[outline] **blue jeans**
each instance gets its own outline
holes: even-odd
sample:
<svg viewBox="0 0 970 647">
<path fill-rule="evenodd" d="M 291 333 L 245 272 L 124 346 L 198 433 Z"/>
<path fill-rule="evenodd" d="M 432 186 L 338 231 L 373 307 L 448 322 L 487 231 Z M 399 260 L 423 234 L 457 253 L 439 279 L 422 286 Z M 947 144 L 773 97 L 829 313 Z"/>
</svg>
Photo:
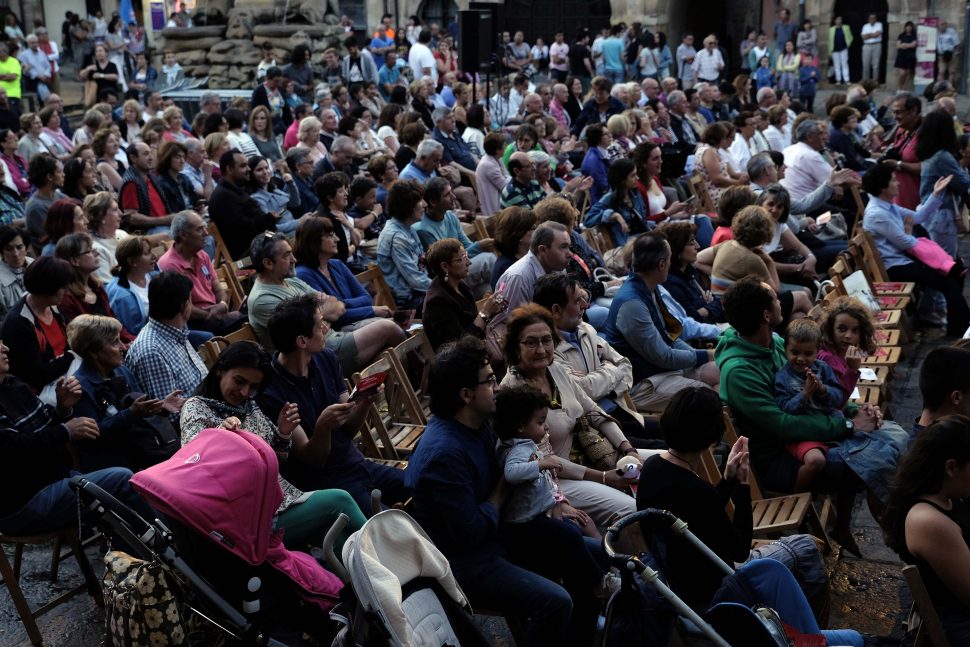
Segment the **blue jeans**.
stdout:
<svg viewBox="0 0 970 647">
<path fill-rule="evenodd" d="M 625 74 L 622 69 L 618 70 L 610 70 L 606 69 L 608 70 L 604 70 L 603 75 L 615 85 L 621 83 L 625 82 Z"/>
<path fill-rule="evenodd" d="M 490 608 L 527 620 L 524 647 L 535 647 L 554 644 L 567 645 L 572 605 L 570 595 L 563 587 L 531 571 L 516 565 L 502 555 L 486 556 L 477 555 L 472 559 L 452 562 L 452 568 L 458 582 L 473 606 Z M 548 543 L 533 547 L 537 553 L 550 547 Z"/>
<path fill-rule="evenodd" d="M 22 509 L 14 514 L 0 519 L 0 532 L 13 535 L 39 534 L 69 527 L 76 527 L 78 523 L 78 509 L 77 496 L 69 484 L 69 478 L 64 478 L 45 487 L 32 497 Z M 154 514 L 144 501 L 131 489 L 129 482 L 132 472 L 126 468 L 112 467 L 81 475 L 89 481 L 97 485 L 123 503 L 134 510 L 149 522 L 153 520 Z M 72 475 L 80 474 L 75 471 Z"/>
</svg>

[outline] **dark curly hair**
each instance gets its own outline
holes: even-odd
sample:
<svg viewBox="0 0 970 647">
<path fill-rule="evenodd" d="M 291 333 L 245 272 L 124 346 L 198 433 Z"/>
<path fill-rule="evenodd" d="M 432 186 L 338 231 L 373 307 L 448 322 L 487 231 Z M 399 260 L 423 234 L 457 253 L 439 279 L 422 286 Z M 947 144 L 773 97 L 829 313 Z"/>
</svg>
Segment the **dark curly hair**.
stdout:
<svg viewBox="0 0 970 647">
<path fill-rule="evenodd" d="M 529 303 L 515 309 L 511 314 L 507 322 L 504 354 L 508 367 L 516 366 L 521 359 L 520 348 L 521 335 L 525 328 L 533 324 L 542 323 L 547 325 L 553 338 L 554 345 L 558 345 L 560 338 L 552 315 L 549 310 L 534 303 Z"/>
<path fill-rule="evenodd" d="M 841 313 L 852 317 L 858 322 L 859 348 L 869 354 L 876 352 L 875 333 L 875 325 L 871 314 L 867 307 L 858 299 L 848 296 L 841 296 L 823 309 L 819 322 L 822 333 L 822 346 L 832 351 L 836 348 L 835 321 Z"/>
<path fill-rule="evenodd" d="M 531 419 L 537 410 L 549 407 L 550 399 L 539 389 L 528 384 L 521 384 L 516 386 L 503 387 L 499 392 L 496 399 L 496 409 L 493 419 L 493 428 L 500 440 L 509 440 L 516 437 L 520 431 Z"/>
<path fill-rule="evenodd" d="M 664 236 L 670 245 L 672 262 L 675 266 L 679 266 L 679 258 L 684 249 L 695 236 L 697 229 L 697 225 L 686 221 L 668 221 L 655 230 Z"/>
</svg>

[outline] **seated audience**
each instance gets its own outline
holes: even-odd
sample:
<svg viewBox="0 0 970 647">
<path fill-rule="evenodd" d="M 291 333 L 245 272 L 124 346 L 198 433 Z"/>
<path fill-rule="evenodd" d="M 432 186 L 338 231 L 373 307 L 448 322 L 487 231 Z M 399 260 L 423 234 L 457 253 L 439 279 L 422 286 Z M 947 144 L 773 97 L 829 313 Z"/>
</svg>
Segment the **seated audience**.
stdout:
<svg viewBox="0 0 970 647">
<path fill-rule="evenodd" d="M 828 181 L 832 174 L 833 166 L 822 156 L 821 151 L 825 149 L 828 130 L 824 122 L 807 119 L 795 127 L 793 135 L 795 143 L 785 148 L 783 152 L 786 169 L 785 176 L 781 183 L 788 190 L 792 200 L 801 200 L 816 190 Z"/>
<path fill-rule="evenodd" d="M 486 299 L 480 310 L 472 293 L 465 281 L 472 265 L 465 248 L 461 242 L 454 238 L 444 238 L 431 244 L 426 253 L 429 274 L 432 280 L 425 297 L 422 320 L 425 332 L 432 347 L 436 350 L 443 345 L 454 341 L 467 334 L 483 339 L 488 321 L 504 308 L 504 302 L 493 294 Z"/>
<path fill-rule="evenodd" d="M 337 238 L 337 258 L 346 264 L 351 265 L 356 269 L 360 266 L 357 257 L 361 234 L 347 213 L 349 202 L 349 190 L 350 180 L 347 175 L 338 171 L 327 173 L 318 179 L 315 184 L 316 193 L 319 200 L 319 206 L 316 215 L 330 221 L 333 231 Z"/>
<path fill-rule="evenodd" d="M 198 199 L 195 189 L 190 180 L 182 172 L 186 165 L 186 158 L 187 150 L 184 145 L 176 142 L 163 142 L 159 148 L 156 157 L 153 179 L 165 206 L 165 214 L 174 214 L 184 211 L 193 209 Z"/>
<path fill-rule="evenodd" d="M 25 295 L 10 308 L 3 322 L 2 339 L 9 344 L 10 370 L 37 392 L 66 373 L 73 360 L 73 356 L 67 352 L 66 333 L 66 321 L 57 307 L 62 303 L 67 287 L 73 282 L 74 272 L 71 264 L 62 259 L 49 256 L 43 256 L 28 265 L 24 273 Z"/>
<path fill-rule="evenodd" d="M 698 322 L 714 324 L 723 321 L 723 310 L 719 295 L 712 294 L 708 277 L 695 267 L 700 246 L 696 238 L 697 228 L 695 224 L 684 221 L 662 223 L 656 230 L 664 235 L 671 248 L 671 266 L 664 287 L 684 310 L 687 315 Z M 722 194 L 722 202 L 728 193 Z"/>
<path fill-rule="evenodd" d="M 933 421 L 921 431 L 900 464 L 886 510 L 881 520 L 887 545 L 898 553 L 904 563 L 916 566 L 948 640 L 953 645 L 965 644 L 970 638 L 970 596 L 967 591 L 966 574 L 970 568 L 970 548 L 966 539 L 970 533 L 970 509 L 967 502 L 970 491 L 965 475 L 970 457 L 970 420 L 964 415 L 947 415 Z"/>
<path fill-rule="evenodd" d="M 163 400 L 172 392 L 192 393 L 206 375 L 207 369 L 202 359 L 189 342 L 187 324 L 192 307 L 191 297 L 192 283 L 190 279 L 174 272 L 162 272 L 153 278 L 148 286 L 148 320 L 129 347 L 125 356 L 125 364 L 135 376 L 138 383 L 150 398 Z"/>
<path fill-rule="evenodd" d="M 58 381 L 56 407 L 41 402 L 28 384 L 12 374 L 8 358 L 9 348 L 0 342 L 0 430 L 0 446 L 4 462 L 2 482 L 5 494 L 0 505 L 0 533 L 16 536 L 32 535 L 76 526 L 78 509 L 76 495 L 68 480 L 77 474 L 71 448 L 72 441 L 95 439 L 100 434 L 98 425 L 93 419 L 74 415 L 72 409 L 82 395 L 81 385 L 75 377 L 68 377 Z M 152 512 L 129 486 L 130 470 L 118 466 L 81 475 L 139 513 Z"/>
<path fill-rule="evenodd" d="M 465 233 L 459 220 L 453 210 L 456 205 L 455 195 L 448 180 L 439 177 L 430 179 L 424 186 L 424 200 L 426 204 L 426 210 L 422 218 L 412 227 L 416 232 L 425 250 L 436 241 L 451 238 L 461 241 L 472 264 L 464 281 L 477 298 L 481 298 L 489 289 L 489 283 L 495 260 L 493 239 L 487 238 L 473 243 Z"/>
<path fill-rule="evenodd" d="M 62 163 L 50 155 L 38 155 L 30 160 L 28 175 L 29 182 L 36 190 L 27 202 L 24 209 L 24 214 L 26 229 L 32 248 L 39 251 L 47 241 L 47 236 L 45 232 L 45 224 L 48 210 L 54 201 L 63 197 L 59 189 L 63 186 L 64 177 Z"/>
<path fill-rule="evenodd" d="M 634 385 L 630 393 L 639 411 L 662 411 L 673 396 L 681 389 L 694 386 L 718 387 L 718 368 L 713 364 L 714 350 L 692 348 L 683 338 L 685 325 L 671 313 L 662 295 L 662 285 L 666 281 L 672 262 L 671 248 L 662 234 L 649 232 L 637 238 L 632 247 L 631 274 L 613 299 L 603 336 L 618 351 L 632 361 Z"/>
<path fill-rule="evenodd" d="M 175 432 L 168 422 L 146 421 L 147 417 L 178 413 L 184 401 L 179 391 L 172 392 L 163 399 L 153 399 L 143 394 L 133 374 L 123 363 L 126 345 L 121 339 L 122 327 L 118 320 L 108 317 L 84 314 L 79 316 L 68 324 L 67 335 L 70 348 L 83 361 L 75 376 L 82 388 L 82 395 L 74 407 L 74 415 L 94 419 L 101 432 L 96 439 L 75 441 L 74 446 L 78 452 L 81 471 L 89 471 L 115 466 L 123 466 L 133 470 L 143 469 L 168 458 L 179 448 L 177 442 L 154 451 L 139 442 L 148 434 L 154 437 L 157 425 L 164 425 L 175 440 Z"/>
<path fill-rule="evenodd" d="M 67 198 L 61 198 L 51 204 L 44 225 L 45 232 L 47 241 L 42 250 L 42 255 L 53 255 L 57 242 L 65 236 L 74 233 L 87 233 L 89 221 L 80 202 Z"/>
<path fill-rule="evenodd" d="M 919 223 L 932 216 L 941 206 L 941 198 L 947 187 L 949 178 L 940 178 L 935 184 L 932 194 L 915 212 L 892 203 L 899 193 L 899 183 L 890 167 L 878 165 L 868 171 L 863 179 L 863 188 L 870 196 L 864 213 L 863 228 L 872 235 L 876 249 L 892 281 L 914 281 L 921 287 L 934 289 L 944 294 L 947 307 L 947 336 L 961 337 L 970 325 L 970 308 L 963 296 L 965 272 L 962 262 L 957 262 L 949 273 L 944 275 L 911 255 L 919 240 L 907 231 L 906 218 L 912 218 L 915 223 Z"/>
<path fill-rule="evenodd" d="M 258 397 L 259 407 L 271 418 L 279 418 L 291 406 L 297 406 L 301 425 L 306 425 L 306 437 L 322 446 L 310 461 L 306 455 L 287 462 L 286 475 L 297 487 L 316 490 L 332 488 L 346 491 L 369 516 L 371 509 L 371 491 L 380 488 L 383 505 L 389 506 L 407 499 L 403 470 L 364 459 L 354 440 L 364 416 L 374 400 L 364 397 L 351 402 L 344 378 L 345 371 L 333 351 L 327 348 L 326 334 L 329 323 L 324 319 L 319 299 L 313 295 L 305 295 L 280 302 L 270 320 L 269 331 L 277 351 L 272 361 L 272 372 L 266 388 Z"/>
<path fill-rule="evenodd" d="M 377 258 L 379 267 L 394 295 L 396 305 L 402 309 L 419 311 L 431 282 L 425 266 L 425 257 L 420 239 L 412 226 L 422 218 L 426 207 L 421 186 L 414 181 L 400 181 L 392 186 L 388 198 L 388 220 L 378 239 Z"/>
<path fill-rule="evenodd" d="M 370 364 L 378 354 L 388 347 L 395 346 L 406 339 L 403 330 L 392 320 L 393 310 L 387 306 L 374 306 L 372 297 L 343 263 L 336 258 L 336 236 L 329 221 L 322 218 L 304 218 L 298 228 L 294 245 L 297 278 L 313 288 L 338 300 L 343 304 L 344 311 L 340 318 L 330 324 L 333 330 L 351 336 L 356 352 L 349 356 L 347 352 L 341 352 L 341 363 L 348 376 Z"/>
<path fill-rule="evenodd" d="M 92 235 L 93 247 L 99 259 L 99 264 L 94 276 L 103 282 L 111 281 L 112 272 L 116 265 L 116 251 L 119 243 L 129 237 L 128 233 L 121 229 L 122 214 L 117 202 L 110 192 L 98 192 L 85 198 L 83 205 L 83 212 Z M 154 240 L 158 240 L 157 234 Z"/>
<path fill-rule="evenodd" d="M 119 202 L 122 209 L 128 217 L 130 227 L 147 227 L 149 234 L 161 233 L 170 225 L 172 216 L 168 213 L 160 191 L 150 173 L 154 154 L 151 148 L 144 141 L 129 145 L 127 151 L 129 166 L 123 177 L 119 195 Z"/>
<path fill-rule="evenodd" d="M 317 464 L 326 454 L 327 434 L 316 434 L 316 438 L 309 438 L 303 429 L 300 410 L 296 404 L 288 403 L 279 413 L 275 424 L 260 410 L 256 398 L 261 395 L 274 377 L 270 356 L 255 342 L 242 341 L 232 344 L 222 352 L 212 368 L 182 407 L 180 421 L 182 445 L 188 444 L 200 432 L 207 428 L 243 429 L 260 437 L 275 451 L 281 465 L 286 465 L 289 456 Z M 346 491 L 340 490 L 300 491 L 280 474 L 279 481 L 283 496 L 274 521 L 274 529 L 284 529 L 283 543 L 288 549 L 308 552 L 313 547 L 322 545 L 323 538 L 341 512 L 350 517 L 344 538 L 362 526 L 365 519 L 358 506 Z"/>
<path fill-rule="evenodd" d="M 209 205 L 209 215 L 218 228 L 232 259 L 238 260 L 244 257 L 253 237 L 265 231 L 274 229 L 277 219 L 271 214 L 265 213 L 259 205 L 245 190 L 249 177 L 249 167 L 245 155 L 236 151 L 228 151 L 219 158 L 219 166 L 222 177 L 212 194 Z"/>
<path fill-rule="evenodd" d="M 504 134 L 496 132 L 485 135 L 483 143 L 483 154 L 475 170 L 476 178 L 477 193 L 483 216 L 491 216 L 499 212 L 502 208 L 501 201 L 502 191 L 510 180 L 509 174 L 498 155 L 505 147 L 506 138 Z"/>
<path fill-rule="evenodd" d="M 526 619 L 526 644 L 566 643 L 578 628 L 571 626 L 573 602 L 568 592 L 559 585 L 527 569 L 547 564 L 556 574 L 565 562 L 557 559 L 558 552 L 556 544 L 543 542 L 543 551 L 530 551 L 536 562 L 518 565 L 508 559 L 501 539 L 499 518 L 508 490 L 495 454 L 496 437 L 488 420 L 495 411 L 496 377 L 489 364 L 484 344 L 477 339 L 466 337 L 441 349 L 432 367 L 429 387 L 432 415 L 421 442 L 411 456 L 404 482 L 412 494 L 413 515 L 448 560 L 459 584 L 473 604 L 494 608 Z"/>
<path fill-rule="evenodd" d="M 647 212 L 641 195 L 637 189 L 638 180 L 635 165 L 631 160 L 625 158 L 614 161 L 608 170 L 609 191 L 591 206 L 587 212 L 584 221 L 586 227 L 606 226 L 615 247 L 623 247 L 630 237 L 647 231 Z"/>
<path fill-rule="evenodd" d="M 24 279 L 26 267 L 35 260 L 28 255 L 23 232 L 9 225 L 0 225 L 0 316 L 4 316 L 25 294 Z"/>
<path fill-rule="evenodd" d="M 250 186 L 251 196 L 265 213 L 273 214 L 277 217 L 276 230 L 285 234 L 292 234 L 296 229 L 297 221 L 292 209 L 299 209 L 300 203 L 300 194 L 290 174 L 286 172 L 279 180 L 274 176 L 268 159 L 258 156 L 250 156 L 248 160 L 251 180 Z"/>
<path fill-rule="evenodd" d="M 585 136 L 588 148 L 581 165 L 582 175 L 593 178 L 593 183 L 590 189 L 590 200 L 594 205 L 609 190 L 608 173 L 610 161 L 607 150 L 612 140 L 610 133 L 603 124 L 593 124 L 586 129 Z"/>
<path fill-rule="evenodd" d="M 154 274 L 156 259 L 147 236 L 129 236 L 118 245 L 115 253 L 116 265 L 112 272 L 116 275 L 105 287 L 112 310 L 125 329 L 136 335 L 141 331 L 148 319 L 148 284 Z"/>
</svg>

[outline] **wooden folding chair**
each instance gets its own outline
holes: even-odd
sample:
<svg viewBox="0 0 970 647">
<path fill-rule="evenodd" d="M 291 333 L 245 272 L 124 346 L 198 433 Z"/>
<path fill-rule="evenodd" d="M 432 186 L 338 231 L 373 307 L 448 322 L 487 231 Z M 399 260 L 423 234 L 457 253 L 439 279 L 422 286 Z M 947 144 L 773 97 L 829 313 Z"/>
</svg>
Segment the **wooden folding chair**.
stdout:
<svg viewBox="0 0 970 647">
<path fill-rule="evenodd" d="M 414 421 L 420 412 L 420 407 L 410 391 L 408 384 L 397 381 L 389 357 L 390 353 L 385 353 L 376 361 L 361 371 L 354 374 L 352 379 L 355 384 L 365 377 L 387 371 L 388 375 L 385 381 L 383 396 L 371 404 L 360 430 L 362 443 L 366 453 L 370 453 L 372 457 L 390 460 L 400 460 L 403 455 L 411 454 L 426 425 Z"/>
<path fill-rule="evenodd" d="M 851 195 L 856 206 L 856 215 L 851 235 L 854 236 L 862 231 L 862 224 L 864 216 L 865 206 L 862 199 L 860 188 L 856 185 L 852 185 L 850 188 Z"/>
<path fill-rule="evenodd" d="M 424 330 L 420 330 L 395 347 L 386 351 L 396 378 L 409 386 L 414 397 L 419 406 L 422 419 L 414 421 L 425 425 L 430 414 L 430 401 L 428 390 L 431 366 L 435 357 L 435 353 L 428 340 Z"/>
<path fill-rule="evenodd" d="M 221 264 L 228 264 L 233 267 L 233 272 L 239 272 L 252 266 L 252 261 L 248 256 L 237 261 L 233 259 L 215 222 L 210 222 L 208 226 L 208 234 L 213 237 L 215 246 L 215 255 L 213 259 L 213 266 L 218 268 Z M 243 272 L 244 276 L 251 272 Z"/>
<path fill-rule="evenodd" d="M 903 567 L 902 571 L 914 600 L 907 623 L 909 629 L 917 628 L 914 647 L 924 647 L 928 642 L 934 647 L 950 647 L 950 643 L 945 633 L 937 612 L 916 566 L 908 565 Z"/>
<path fill-rule="evenodd" d="M 808 492 L 765 498 L 754 473 L 753 466 L 749 466 L 748 480 L 751 493 L 754 530 L 756 535 L 779 536 L 783 533 L 797 531 L 812 535 L 823 544 L 823 550 L 827 553 L 830 549 L 829 541 L 812 501 L 812 495 Z M 738 437 L 729 409 L 724 406 L 723 415 L 725 431 L 723 440 L 733 446 Z"/>
<path fill-rule="evenodd" d="M 689 185 L 692 194 L 696 196 L 701 206 L 705 213 L 716 213 L 717 209 L 708 190 L 704 179 L 699 173 L 695 173 L 690 176 Z"/>
<path fill-rule="evenodd" d="M 464 233 L 468 238 L 474 242 L 480 240 L 479 234 L 479 230 L 476 223 L 472 222 L 472 223 L 461 222 L 461 226 Z"/>
<path fill-rule="evenodd" d="M 908 282 L 897 282 L 891 281 L 873 240 L 870 234 L 863 229 L 850 240 L 849 251 L 856 263 L 856 268 L 863 271 L 873 288 L 876 294 L 890 294 L 899 293 L 905 295 L 911 295 L 916 283 Z"/>
<path fill-rule="evenodd" d="M 258 340 L 250 324 L 246 321 L 240 329 L 225 336 L 214 336 L 202 344 L 197 351 L 208 368 L 212 368 L 222 351 L 230 345 L 238 341 L 250 341 L 258 343 Z"/>
<path fill-rule="evenodd" d="M 396 310 L 396 306 L 393 294 L 380 269 L 376 264 L 370 264 L 366 270 L 356 275 L 357 280 L 374 296 L 374 305 L 381 306 L 387 306 L 392 310 Z"/>
<path fill-rule="evenodd" d="M 241 307 L 243 302 L 247 296 L 239 279 L 227 264 L 223 264 L 217 268 L 216 272 L 218 278 L 226 287 L 228 298 L 228 304 L 230 311 L 238 311 Z"/>
</svg>

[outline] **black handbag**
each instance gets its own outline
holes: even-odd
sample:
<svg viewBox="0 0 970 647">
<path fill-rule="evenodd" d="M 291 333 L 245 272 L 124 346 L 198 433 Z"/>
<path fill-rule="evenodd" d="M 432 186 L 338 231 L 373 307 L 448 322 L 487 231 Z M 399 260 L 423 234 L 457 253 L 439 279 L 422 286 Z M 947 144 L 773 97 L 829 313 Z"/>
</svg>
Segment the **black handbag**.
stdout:
<svg viewBox="0 0 970 647">
<path fill-rule="evenodd" d="M 132 468 L 143 469 L 168 459 L 180 448 L 180 439 L 177 431 L 167 415 L 151 415 L 146 417 L 132 416 L 130 425 L 124 434 L 115 435 L 109 442 L 110 449 L 125 457 Z M 95 399 L 102 418 L 115 415 L 120 411 L 129 408 L 133 402 L 144 395 L 143 393 L 130 391 L 126 380 L 120 375 L 95 386 Z"/>
</svg>

